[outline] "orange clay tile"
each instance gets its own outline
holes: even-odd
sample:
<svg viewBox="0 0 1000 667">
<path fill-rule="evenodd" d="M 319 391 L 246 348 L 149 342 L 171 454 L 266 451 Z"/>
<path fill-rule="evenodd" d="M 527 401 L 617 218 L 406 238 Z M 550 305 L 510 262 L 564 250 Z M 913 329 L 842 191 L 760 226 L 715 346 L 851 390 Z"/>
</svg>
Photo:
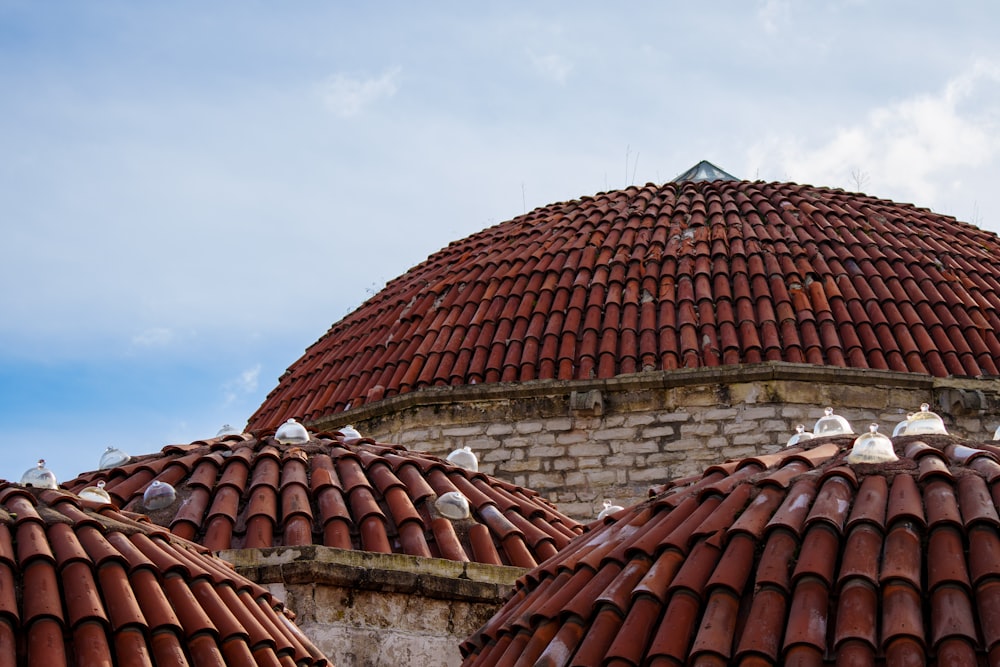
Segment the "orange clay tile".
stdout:
<svg viewBox="0 0 1000 667">
<path fill-rule="evenodd" d="M 28 489 L 0 481 L 0 664 L 51 665 L 73 664 L 103 666 L 214 664 L 246 667 L 281 663 L 317 667 L 331 664 L 291 622 L 263 628 L 247 619 L 285 614 L 280 603 L 263 588 L 242 577 L 203 547 L 171 535 L 139 515 L 104 504 L 90 502 L 64 491 Z M 10 536 L 16 535 L 16 552 Z"/>
<path fill-rule="evenodd" d="M 168 446 L 156 454 L 136 457 L 121 467 L 84 474 L 63 486 L 77 492 L 102 480 L 111 497 L 129 511 L 144 512 L 143 492 L 157 477 L 146 477 L 146 485 L 134 485 L 136 470 L 172 472 L 178 500 L 168 508 L 146 512 L 153 522 L 213 550 L 316 544 L 339 548 L 526 567 L 532 567 L 554 555 L 584 529 L 582 525 L 565 516 L 536 492 L 452 465 L 444 459 L 365 439 L 346 440 L 339 433 L 318 435 L 303 445 L 283 445 L 272 437 L 255 438 L 245 434 L 200 441 L 184 447 Z M 452 521 L 441 516 L 434 503 L 439 496 L 456 490 L 468 499 L 472 517 Z M 18 545 L 45 541 L 38 522 L 22 513 Z M 150 566 L 164 569 L 189 566 L 163 560 Z M 41 546 L 31 548 L 29 557 L 39 558 L 46 553 Z M 3 535 L 0 531 L 0 561 L 3 556 Z"/>
<path fill-rule="evenodd" d="M 845 462 L 854 436 L 838 436 L 811 440 L 771 456 L 709 467 L 703 477 L 669 482 L 648 500 L 596 522 L 558 554 L 520 578 L 510 599 L 491 621 L 461 645 L 465 667 L 495 665 L 554 665 L 812 665 L 991 664 L 1000 656 L 1000 480 L 983 462 L 1000 463 L 1000 447 L 939 435 L 895 437 L 896 462 L 852 465 Z M 924 461 L 935 461 L 930 474 Z"/>
</svg>

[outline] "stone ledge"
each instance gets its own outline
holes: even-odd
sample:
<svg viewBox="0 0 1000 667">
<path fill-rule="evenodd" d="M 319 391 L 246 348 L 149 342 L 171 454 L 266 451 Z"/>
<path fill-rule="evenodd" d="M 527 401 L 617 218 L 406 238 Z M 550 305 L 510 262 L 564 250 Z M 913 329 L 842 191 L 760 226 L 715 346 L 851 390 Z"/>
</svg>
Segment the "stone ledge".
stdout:
<svg viewBox="0 0 1000 667">
<path fill-rule="evenodd" d="M 843 385 L 882 386 L 904 386 L 910 389 L 932 390 L 948 386 L 997 385 L 997 379 L 943 379 L 921 374 L 871 369 L 846 368 L 772 361 L 764 363 L 635 373 L 598 380 L 541 380 L 422 388 L 305 423 L 313 430 L 335 430 L 341 426 L 399 413 L 407 408 L 531 398 L 563 396 L 568 404 L 572 393 L 644 391 L 702 385 L 776 381 L 798 381 Z"/>
<path fill-rule="evenodd" d="M 493 602 L 503 600 L 511 590 L 516 579 L 527 571 L 521 568 L 396 554 L 387 554 L 339 549 L 317 545 L 307 545 L 298 547 L 277 547 L 258 549 L 236 549 L 220 551 L 218 555 L 233 565 L 237 572 L 263 585 L 278 583 L 289 585 L 315 583 L 378 591 L 423 595 L 430 598 L 460 600 L 472 602 Z"/>
</svg>

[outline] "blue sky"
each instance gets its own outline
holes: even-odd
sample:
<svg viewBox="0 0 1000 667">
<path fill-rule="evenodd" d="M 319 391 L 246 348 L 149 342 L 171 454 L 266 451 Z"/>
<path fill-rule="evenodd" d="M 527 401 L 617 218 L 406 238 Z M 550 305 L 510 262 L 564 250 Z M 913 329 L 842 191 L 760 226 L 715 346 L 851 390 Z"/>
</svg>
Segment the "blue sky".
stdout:
<svg viewBox="0 0 1000 667">
<path fill-rule="evenodd" d="M 617 11 L 600 2 L 451 3 L 26 1 L 0 0 L 0 424 L 7 444 L 0 478 L 16 479 L 42 455 L 62 480 L 94 467 L 108 444 L 136 454 L 213 435 L 224 422 L 242 425 L 284 371 L 326 329 L 384 285 L 447 243 L 542 205 L 637 183 L 667 181 L 703 158 L 740 177 L 834 186 L 929 207 L 996 232 L 1000 229 L 1000 205 L 994 194 L 1000 174 L 1000 8 L 988 1 L 940 2 L 637 2 Z"/>
</svg>

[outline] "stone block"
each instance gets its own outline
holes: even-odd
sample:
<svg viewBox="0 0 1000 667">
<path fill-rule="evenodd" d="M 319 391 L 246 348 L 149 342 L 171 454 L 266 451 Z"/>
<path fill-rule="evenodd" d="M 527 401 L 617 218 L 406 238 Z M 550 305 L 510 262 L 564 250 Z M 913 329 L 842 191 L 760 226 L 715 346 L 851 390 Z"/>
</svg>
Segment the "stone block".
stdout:
<svg viewBox="0 0 1000 667">
<path fill-rule="evenodd" d="M 652 468 L 638 469 L 629 471 L 628 475 L 630 482 L 657 483 L 662 483 L 667 481 L 672 477 L 665 468 L 657 467 L 650 467 Z"/>
<path fill-rule="evenodd" d="M 530 447 L 526 453 L 528 457 L 541 458 L 551 458 L 564 456 L 566 452 L 566 448 L 562 446 L 550 446 L 540 445 L 538 446 Z"/>
<path fill-rule="evenodd" d="M 594 440 L 604 441 L 611 440 L 630 440 L 635 438 L 637 430 L 633 427 L 618 427 L 616 428 L 606 428 L 595 431 L 592 436 Z"/>
<path fill-rule="evenodd" d="M 705 411 L 703 418 L 708 421 L 729 420 L 734 420 L 740 412 L 737 408 L 716 408 Z"/>
<path fill-rule="evenodd" d="M 568 454 L 573 457 L 594 456 L 605 456 L 611 454 L 609 444 L 599 443 L 581 443 L 568 446 Z"/>
<path fill-rule="evenodd" d="M 678 412 L 664 412 L 657 414 L 656 421 L 660 423 L 669 424 L 683 423 L 689 421 L 693 415 L 686 411 L 680 411 Z"/>
<path fill-rule="evenodd" d="M 729 436 L 745 433 L 752 431 L 757 431 L 761 429 L 758 423 L 753 421 L 742 421 L 740 422 L 734 422 L 724 423 L 722 426 L 722 434 Z"/>
<path fill-rule="evenodd" d="M 755 446 L 768 444 L 774 442 L 774 434 L 759 432 L 734 435 L 730 440 L 731 444 L 741 446 L 751 445 Z"/>
<path fill-rule="evenodd" d="M 617 483 L 617 475 L 615 470 L 608 468 L 602 468 L 598 470 L 586 471 L 586 476 L 588 483 L 593 486 L 609 486 Z"/>
<path fill-rule="evenodd" d="M 612 448 L 616 454 L 645 454 L 654 453 L 660 451 L 659 445 L 655 442 L 646 440 L 648 441 L 629 441 L 612 443 Z"/>
<path fill-rule="evenodd" d="M 755 456 L 757 455 L 756 448 L 749 446 L 731 446 L 721 449 L 724 459 L 740 459 Z"/>
<path fill-rule="evenodd" d="M 635 465 L 636 461 L 636 457 L 631 455 L 614 455 L 604 459 L 604 463 L 610 468 L 629 468 Z"/>
<path fill-rule="evenodd" d="M 483 434 L 485 431 L 485 427 L 480 424 L 478 425 L 451 426 L 442 428 L 441 431 L 442 436 L 451 438 L 462 437 L 466 437 Z"/>
<path fill-rule="evenodd" d="M 572 457 L 564 457 L 556 459 L 552 463 L 552 468 L 557 471 L 574 470 L 577 468 L 577 459 Z"/>
<path fill-rule="evenodd" d="M 696 450 L 705 446 L 704 441 L 698 438 L 684 438 L 665 443 L 663 447 L 664 451 L 670 451 L 674 452 Z"/>
<path fill-rule="evenodd" d="M 645 426 L 654 423 L 656 419 L 655 415 L 648 413 L 638 413 L 629 415 L 624 420 L 624 426 L 628 427 Z"/>
<path fill-rule="evenodd" d="M 661 452 L 663 453 L 652 454 L 646 457 L 645 462 L 645 467 L 663 467 L 667 464 L 675 463 L 683 459 L 683 455 L 678 452 Z"/>
<path fill-rule="evenodd" d="M 543 422 L 535 421 L 523 421 L 515 423 L 514 428 L 515 432 L 521 434 L 529 434 L 541 432 L 545 426 Z"/>
<path fill-rule="evenodd" d="M 514 433 L 514 428 L 512 424 L 506 423 L 495 423 L 487 426 L 485 433 L 490 436 L 495 436 L 508 435 Z"/>
<path fill-rule="evenodd" d="M 573 420 L 569 418 L 564 417 L 562 418 L 553 418 L 545 420 L 545 430 L 550 432 L 565 431 L 571 430 L 573 427 Z"/>
<path fill-rule="evenodd" d="M 486 462 L 500 462 L 509 460 L 513 458 L 511 451 L 504 448 L 495 448 L 478 455 L 480 460 Z"/>
<path fill-rule="evenodd" d="M 676 432 L 676 428 L 674 426 L 664 425 L 665 426 L 647 427 L 640 430 L 640 437 L 643 439 L 652 439 L 675 436 Z"/>
<path fill-rule="evenodd" d="M 400 434 L 398 440 L 402 444 L 409 443 L 435 441 L 439 440 L 441 436 L 440 429 L 407 429 Z"/>
<path fill-rule="evenodd" d="M 815 406 L 789 405 L 783 405 L 780 410 L 780 416 L 786 419 L 796 421 L 796 423 L 802 422 L 806 420 L 811 422 L 807 426 L 807 430 L 811 430 L 811 424 L 815 419 L 809 419 L 809 412 Z"/>
<path fill-rule="evenodd" d="M 683 424 L 680 428 L 680 432 L 682 436 L 699 436 L 701 437 L 714 435 L 719 432 L 719 425 L 716 423 L 701 423 L 699 424 Z"/>
<path fill-rule="evenodd" d="M 512 473 L 519 472 L 537 471 L 541 469 L 541 462 L 536 458 L 527 458 L 519 460 L 510 460 L 499 464 L 499 468 L 504 471 Z"/>
<path fill-rule="evenodd" d="M 745 407 L 741 412 L 741 418 L 749 420 L 755 420 L 772 419 L 778 416 L 778 412 L 776 407 L 772 405 L 768 405 L 766 406 Z"/>
<path fill-rule="evenodd" d="M 565 486 L 565 480 L 563 474 L 553 473 L 535 473 L 528 475 L 527 482 L 527 486 L 538 491 L 559 488 Z"/>
<path fill-rule="evenodd" d="M 588 434 L 582 431 L 571 431 L 573 432 L 560 433 L 556 435 L 555 443 L 559 444 L 572 444 L 585 442 L 591 439 Z"/>
<path fill-rule="evenodd" d="M 784 420 L 775 418 L 765 420 L 760 423 L 760 430 L 763 432 L 778 434 L 786 433 L 791 434 L 795 432 L 794 424 L 790 424 Z"/>
<path fill-rule="evenodd" d="M 492 438 L 481 437 L 481 438 L 464 439 L 460 444 L 462 447 L 467 446 L 477 453 L 491 450 L 501 445 L 500 441 Z"/>
<path fill-rule="evenodd" d="M 755 404 L 768 399 L 770 392 L 768 386 L 764 383 L 753 382 L 751 383 L 736 383 L 729 385 L 730 401 L 734 404 Z"/>
</svg>

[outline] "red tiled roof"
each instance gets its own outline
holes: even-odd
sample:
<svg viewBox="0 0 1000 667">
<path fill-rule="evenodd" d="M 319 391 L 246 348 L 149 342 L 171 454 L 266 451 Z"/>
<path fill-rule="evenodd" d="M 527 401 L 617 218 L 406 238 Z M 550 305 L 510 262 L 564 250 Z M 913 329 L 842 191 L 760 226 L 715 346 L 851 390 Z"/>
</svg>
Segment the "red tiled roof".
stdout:
<svg viewBox="0 0 1000 667">
<path fill-rule="evenodd" d="M 169 508 L 148 512 L 151 519 L 181 536 L 214 550 L 318 544 L 332 547 L 533 568 L 582 532 L 582 525 L 560 513 L 538 493 L 454 465 L 439 458 L 366 439 L 345 441 L 340 435 L 316 435 L 307 444 L 283 445 L 272 437 L 256 439 L 246 434 L 165 447 L 161 453 L 133 458 L 128 464 L 108 470 L 87 473 L 63 485 L 76 492 L 101 480 L 114 501 L 129 510 L 143 512 L 143 492 L 155 479 L 175 486 L 179 500 Z M 454 490 L 465 495 L 473 517 L 454 521 L 445 518 L 435 509 L 434 500 Z"/>
<path fill-rule="evenodd" d="M 1000 664 L 1000 449 L 994 444 L 969 443 L 947 436 L 909 436 L 894 439 L 899 462 L 850 466 L 845 461 L 853 436 L 808 440 L 806 447 L 709 467 L 702 476 L 672 483 L 648 501 L 621 511 L 519 580 L 511 601 L 462 647 L 466 667 L 526 665 L 898 665 L 909 664 L 952 665 Z"/>
<path fill-rule="evenodd" d="M 1000 241 L 995 235 L 929 210 L 838 190 L 783 183 L 715 181 L 647 185 L 546 206 L 453 243 L 390 283 L 366 303 L 333 326 L 293 364 L 248 423 L 251 430 L 273 428 L 289 417 L 309 421 L 386 397 L 434 386 L 540 379 L 590 379 L 653 370 L 780 361 L 910 372 L 939 376 L 997 376 L 1000 356 Z"/>
<path fill-rule="evenodd" d="M 88 502 L 66 492 L 30 490 L 4 482 L 0 484 L 0 665 L 173 666 L 181 665 L 286 666 L 326 665 L 330 663 L 284 615 L 281 606 L 267 590 L 236 574 L 225 562 L 141 518 L 108 505 Z"/>
</svg>

